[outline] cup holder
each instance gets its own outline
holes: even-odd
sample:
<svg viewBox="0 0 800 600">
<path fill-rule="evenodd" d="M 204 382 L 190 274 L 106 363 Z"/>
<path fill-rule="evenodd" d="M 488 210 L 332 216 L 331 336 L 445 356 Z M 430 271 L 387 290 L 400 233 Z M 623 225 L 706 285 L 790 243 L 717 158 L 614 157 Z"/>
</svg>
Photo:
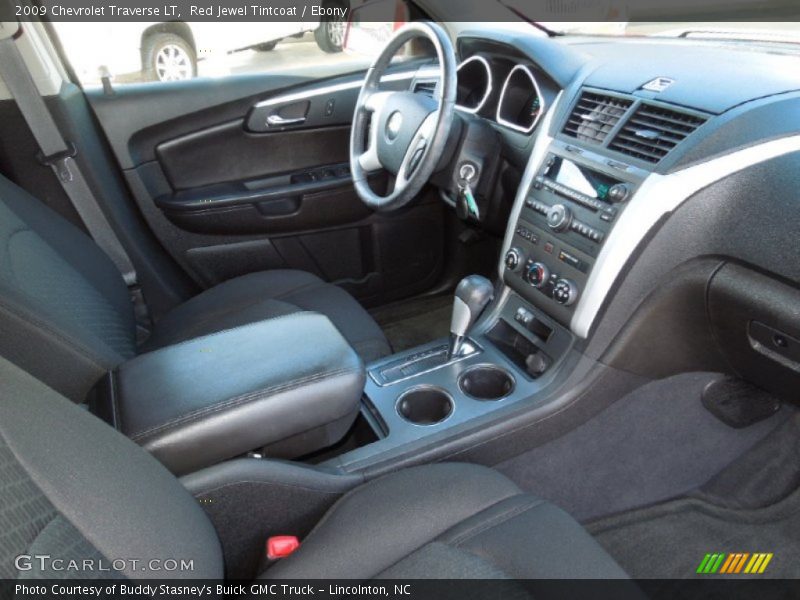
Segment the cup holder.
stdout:
<svg viewBox="0 0 800 600">
<path fill-rule="evenodd" d="M 435 425 L 447 419 L 453 412 L 454 404 L 450 395 L 442 389 L 430 386 L 419 386 L 406 391 L 397 400 L 397 411 L 406 420 L 417 425 Z"/>
<path fill-rule="evenodd" d="M 504 369 L 491 365 L 478 365 L 467 370 L 460 376 L 458 381 L 459 387 L 464 394 L 479 400 L 500 400 L 513 392 L 515 385 L 515 381 L 512 375 Z"/>
</svg>

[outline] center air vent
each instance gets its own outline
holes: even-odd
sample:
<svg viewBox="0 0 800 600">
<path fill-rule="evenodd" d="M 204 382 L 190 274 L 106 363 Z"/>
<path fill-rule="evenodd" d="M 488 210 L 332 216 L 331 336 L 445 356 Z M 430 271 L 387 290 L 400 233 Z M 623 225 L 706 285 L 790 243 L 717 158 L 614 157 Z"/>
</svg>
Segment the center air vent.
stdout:
<svg viewBox="0 0 800 600">
<path fill-rule="evenodd" d="M 585 91 L 582 94 L 564 126 L 563 133 L 579 140 L 602 143 L 631 105 L 632 101 L 627 99 Z"/>
<path fill-rule="evenodd" d="M 610 149 L 650 163 L 657 163 L 678 144 L 705 122 L 707 118 L 702 116 L 642 103 L 624 125 L 609 145 Z"/>
</svg>

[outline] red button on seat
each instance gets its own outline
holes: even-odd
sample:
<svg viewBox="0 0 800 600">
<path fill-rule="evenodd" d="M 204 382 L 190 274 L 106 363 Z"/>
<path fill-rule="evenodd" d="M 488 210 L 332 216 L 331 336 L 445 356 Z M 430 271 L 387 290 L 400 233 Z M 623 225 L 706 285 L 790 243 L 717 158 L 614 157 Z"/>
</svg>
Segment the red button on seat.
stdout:
<svg viewBox="0 0 800 600">
<path fill-rule="evenodd" d="M 287 557 L 293 553 L 300 546 L 300 542 L 296 536 L 273 536 L 267 539 L 267 556 L 270 560 L 274 560 Z"/>
</svg>

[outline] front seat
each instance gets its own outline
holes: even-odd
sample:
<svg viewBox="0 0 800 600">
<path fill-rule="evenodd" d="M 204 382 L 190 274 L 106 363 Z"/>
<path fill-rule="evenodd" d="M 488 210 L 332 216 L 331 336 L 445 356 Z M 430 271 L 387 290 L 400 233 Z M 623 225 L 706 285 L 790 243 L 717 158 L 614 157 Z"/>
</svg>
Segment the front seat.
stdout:
<svg viewBox="0 0 800 600">
<path fill-rule="evenodd" d="M 390 353 L 390 347 L 380 328 L 360 305 L 343 290 L 306 272 L 283 270 L 256 273 L 233 279 L 206 291 L 169 312 L 157 322 L 149 340 L 142 348 L 137 348 L 133 308 L 123 277 L 93 240 L 16 185 L 0 175 L 0 354 L 75 401 L 83 401 L 89 388 L 108 371 L 141 352 L 222 330 L 302 310 L 317 311 L 327 316 L 366 362 Z"/>
<path fill-rule="evenodd" d="M 133 579 L 162 578 L 220 579 L 225 571 L 217 533 L 197 501 L 162 465 L 136 444 L 4 359 L 0 359 L 0 549 L 0 575 L 4 579 L 108 576 L 108 572 L 48 571 L 49 563 L 22 560 L 25 572 L 18 572 L 14 556 L 48 555 L 52 558 L 103 561 L 107 565 L 120 558 L 136 557 L 136 567 L 127 562 L 117 575 Z M 295 553 L 260 574 L 263 579 L 360 578 L 578 579 L 625 578 L 625 573 L 588 533 L 559 508 L 524 493 L 497 471 L 474 465 L 444 463 L 403 470 L 358 486 L 333 505 Z M 193 560 L 192 571 L 151 570 L 168 559 Z"/>
</svg>

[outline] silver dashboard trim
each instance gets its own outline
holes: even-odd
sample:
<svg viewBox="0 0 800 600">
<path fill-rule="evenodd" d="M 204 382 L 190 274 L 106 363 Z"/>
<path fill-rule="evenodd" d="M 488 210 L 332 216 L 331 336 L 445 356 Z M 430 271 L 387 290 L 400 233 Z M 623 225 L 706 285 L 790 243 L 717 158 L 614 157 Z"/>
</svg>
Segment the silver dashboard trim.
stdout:
<svg viewBox="0 0 800 600">
<path fill-rule="evenodd" d="M 376 374 L 385 364 L 379 364 L 376 366 L 368 369 L 369 377 L 378 387 L 383 388 L 391 386 L 424 375 L 455 364 L 478 355 L 484 352 L 484 348 L 471 337 L 464 337 L 462 344 L 462 353 L 438 365 L 436 365 L 413 374 L 405 376 L 390 382 L 381 382 Z M 446 353 L 448 349 L 448 342 L 437 345 L 432 345 L 428 350 L 432 352 L 441 348 Z M 415 353 L 412 351 L 403 351 L 406 353 Z M 399 356 L 403 353 L 399 353 L 391 357 Z M 408 360 L 406 364 L 409 364 L 414 361 Z"/>
<path fill-rule="evenodd" d="M 524 65 L 516 65 L 508 74 L 504 82 L 497 105 L 496 116 L 496 122 L 501 125 L 523 133 L 529 133 L 534 130 L 545 112 L 547 107 L 536 79 L 528 67 Z M 501 112 L 505 96 L 509 82 L 514 73 L 519 70 L 523 71 L 528 77 L 533 84 L 540 102 L 540 111 L 533 123 L 527 128 L 522 127 L 506 120 L 501 117 Z"/>
<path fill-rule="evenodd" d="M 515 230 L 515 226 L 519 218 L 534 178 L 542 163 L 553 140 L 549 133 L 553 118 L 563 95 L 563 91 L 558 94 L 549 110 L 544 116 L 539 130 L 535 137 L 534 146 L 522 177 L 510 215 L 501 253 L 499 259 L 498 267 L 501 278 L 504 272 L 504 258 L 511 246 Z"/>
<path fill-rule="evenodd" d="M 595 319 L 617 278 L 641 241 L 662 217 L 672 212 L 698 191 L 739 171 L 774 158 L 800 150 L 800 134 L 758 144 L 666 175 L 650 174 L 643 182 L 622 212 L 598 256 L 572 318 L 570 326 L 574 334 L 582 338 L 587 338 Z M 513 224 L 509 228 L 513 236 Z"/>
<path fill-rule="evenodd" d="M 483 96 L 477 106 L 473 108 L 469 108 L 458 104 L 455 105 L 455 108 L 463 112 L 471 114 L 475 114 L 482 109 L 490 97 L 493 90 L 493 77 L 491 67 L 488 61 L 483 57 L 478 55 L 474 55 L 461 62 L 457 67 L 457 72 L 461 70 L 466 65 L 474 61 L 480 62 L 484 67 L 486 71 L 488 79 L 487 87 Z"/>
<path fill-rule="evenodd" d="M 291 103 L 323 95 L 326 95 L 350 89 L 356 89 L 363 86 L 364 79 L 352 81 L 281 95 L 266 99 L 255 104 L 253 108 L 260 108 Z M 389 82 L 415 79 L 425 77 L 436 77 L 440 76 L 440 69 L 434 68 L 422 68 L 417 70 L 389 74 L 382 77 L 380 82 Z M 312 86 L 314 82 L 309 82 Z"/>
</svg>

